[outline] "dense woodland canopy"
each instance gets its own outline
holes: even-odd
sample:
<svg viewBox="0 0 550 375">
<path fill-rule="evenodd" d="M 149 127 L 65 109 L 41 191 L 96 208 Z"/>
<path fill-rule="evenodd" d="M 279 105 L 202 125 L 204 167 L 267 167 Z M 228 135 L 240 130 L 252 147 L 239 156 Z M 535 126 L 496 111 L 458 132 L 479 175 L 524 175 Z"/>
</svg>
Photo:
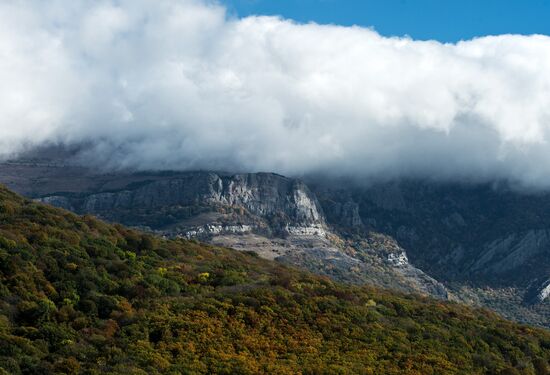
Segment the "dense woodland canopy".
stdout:
<svg viewBox="0 0 550 375">
<path fill-rule="evenodd" d="M 301 374 L 549 374 L 550 332 L 506 321 L 489 311 L 366 287 L 347 286 L 244 253 L 183 240 L 168 241 L 137 232 L 118 225 L 109 225 L 91 217 L 83 217 L 26 200 L 0 187 L 0 374 L 97 374 L 102 373 L 123 374 L 257 374 L 262 373 Z"/>
</svg>

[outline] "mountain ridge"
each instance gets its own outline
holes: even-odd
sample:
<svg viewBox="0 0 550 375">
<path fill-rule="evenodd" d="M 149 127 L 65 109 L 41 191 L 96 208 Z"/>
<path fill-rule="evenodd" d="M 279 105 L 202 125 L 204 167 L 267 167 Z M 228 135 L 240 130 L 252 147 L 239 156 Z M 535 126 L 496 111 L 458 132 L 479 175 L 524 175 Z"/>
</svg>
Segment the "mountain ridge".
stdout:
<svg viewBox="0 0 550 375">
<path fill-rule="evenodd" d="M 185 240 L 165 240 L 116 225 L 109 225 L 90 216 L 79 217 L 67 211 L 24 199 L 0 187 L 0 343 L 0 370 L 6 373 L 114 373 L 157 374 L 174 372 L 255 374 L 259 373 L 304 374 L 334 373 L 447 374 L 522 373 L 536 375 L 547 373 L 550 356 L 550 335 L 548 331 L 512 323 L 487 310 L 474 309 L 458 304 L 367 287 L 344 285 L 246 253 Z"/>
<path fill-rule="evenodd" d="M 510 319 L 550 327 L 550 304 L 547 293 L 539 293 L 550 276 L 550 266 L 544 256 L 547 250 L 544 234 L 550 224 L 546 208 L 550 201 L 548 194 L 523 194 L 493 186 L 433 184 L 410 181 L 386 183 L 364 187 L 356 184 L 334 184 L 307 180 L 297 183 L 295 179 L 268 173 L 258 175 L 266 178 L 261 189 L 252 192 L 246 184 L 248 174 L 201 172 L 184 172 L 95 175 L 90 170 L 80 174 L 81 188 L 75 187 L 75 175 L 43 170 L 35 166 L 28 166 L 15 176 L 9 169 L 0 168 L 0 181 L 16 181 L 15 188 L 40 186 L 41 193 L 28 195 L 82 213 L 92 213 L 110 221 L 116 221 L 170 237 L 198 238 L 205 241 L 242 250 L 253 250 L 264 257 L 300 266 L 314 272 L 347 282 L 372 284 L 404 291 L 422 293 L 445 299 L 456 299 L 473 305 L 490 307 Z M 98 196 L 127 197 L 137 195 L 144 197 L 119 210 L 114 203 L 103 208 L 95 203 L 89 209 L 79 210 L 78 203 Z M 234 176 L 248 201 L 219 200 Z M 309 203 L 299 209 L 306 213 L 314 206 L 316 214 L 304 221 L 296 211 L 297 203 L 293 191 L 305 195 Z M 265 215 L 250 206 L 261 207 L 274 200 L 286 202 Z M 170 202 L 151 206 L 149 201 L 154 198 Z M 286 187 L 280 192 L 272 189 L 280 183 Z M 503 269 L 506 264 L 510 271 L 499 273 L 489 271 Z M 187 188 L 191 198 L 180 199 Z M 489 255 L 499 249 L 500 258 Z M 202 189 L 214 195 L 201 195 Z M 173 183 L 174 189 L 165 189 Z"/>
</svg>

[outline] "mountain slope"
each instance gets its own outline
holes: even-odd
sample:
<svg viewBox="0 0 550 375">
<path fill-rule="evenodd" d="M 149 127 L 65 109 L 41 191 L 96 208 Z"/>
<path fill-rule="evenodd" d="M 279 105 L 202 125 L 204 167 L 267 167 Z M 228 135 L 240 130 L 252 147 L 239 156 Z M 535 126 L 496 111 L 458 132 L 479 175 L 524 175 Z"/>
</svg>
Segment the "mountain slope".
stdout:
<svg viewBox="0 0 550 375">
<path fill-rule="evenodd" d="M 194 237 L 222 246 L 254 251 L 263 257 L 298 266 L 319 274 L 350 283 L 365 283 L 403 291 L 421 293 L 444 299 L 455 299 L 472 305 L 489 307 L 509 318 L 526 323 L 550 327 L 550 266 L 548 252 L 550 241 L 550 194 L 510 190 L 507 186 L 446 184 L 422 181 L 397 181 L 366 186 L 343 181 L 310 180 L 307 185 L 294 179 L 267 173 L 234 175 L 209 172 L 152 172 L 107 174 L 70 164 L 71 157 L 51 157 L 39 151 L 35 156 L 0 164 L 0 181 L 28 196 L 84 214 L 91 213 L 106 219 L 156 232 L 169 237 Z"/>
<path fill-rule="evenodd" d="M 414 181 L 400 181 L 366 187 L 338 187 L 328 188 L 322 184 L 312 187 L 323 209 L 328 223 L 336 227 L 339 232 L 361 237 L 372 231 L 383 233 L 397 240 L 407 251 L 412 263 L 444 284 L 456 296 L 466 302 L 490 307 L 510 318 L 534 324 L 550 326 L 550 303 L 547 287 L 550 281 L 550 194 L 546 192 L 529 192 L 513 190 L 506 186 L 443 184 Z M 341 207 L 354 207 L 347 209 L 355 215 L 344 212 Z M 349 225 L 350 217 L 355 217 L 355 225 Z"/>
<path fill-rule="evenodd" d="M 120 373 L 143 374 L 168 373 L 275 373 L 470 374 L 505 371 L 509 373 L 541 374 L 547 372 L 550 355 L 550 332 L 505 321 L 489 311 L 471 309 L 460 305 L 362 287 L 345 286 L 244 253 L 183 240 L 168 241 L 71 213 L 26 200 L 0 187 L 0 367 L 4 373 Z"/>
<path fill-rule="evenodd" d="M 446 299 L 450 296 L 443 285 L 406 261 L 405 251 L 388 236 L 369 235 L 363 241 L 345 242 L 326 225 L 324 214 L 315 196 L 304 183 L 299 180 L 270 173 L 233 174 L 208 172 L 185 172 L 103 175 L 91 178 L 89 174 L 81 174 L 81 179 L 88 181 L 75 191 L 74 175 L 64 180 L 59 173 L 52 173 L 48 163 L 49 172 L 43 172 L 40 183 L 33 184 L 30 176 L 27 186 L 40 186 L 43 194 L 37 200 L 81 214 L 92 214 L 113 222 L 119 222 L 170 237 L 198 238 L 218 245 L 243 250 L 253 250 L 263 257 L 302 267 L 316 273 L 351 283 L 366 283 L 407 292 L 415 292 Z M 8 168 L 0 168 L 5 173 L 4 180 L 15 182 Z M 33 174 L 39 167 L 32 165 L 26 173 Z M 10 184 L 22 189 L 21 172 L 19 182 Z M 54 187 L 60 191 L 49 191 Z"/>
<path fill-rule="evenodd" d="M 550 245 L 550 194 L 545 192 L 524 192 L 512 190 L 508 186 L 443 184 L 414 181 L 400 181 L 363 188 L 327 189 L 321 186 L 316 191 L 330 222 L 350 230 L 351 226 L 343 223 L 341 218 L 335 216 L 330 206 L 345 204 L 355 206 L 360 224 L 354 228 L 376 230 L 394 236 L 408 251 L 412 261 L 440 280 L 456 281 L 475 280 L 493 285 L 507 285 L 511 282 L 525 286 L 532 282 L 534 278 L 550 277 Z"/>
</svg>

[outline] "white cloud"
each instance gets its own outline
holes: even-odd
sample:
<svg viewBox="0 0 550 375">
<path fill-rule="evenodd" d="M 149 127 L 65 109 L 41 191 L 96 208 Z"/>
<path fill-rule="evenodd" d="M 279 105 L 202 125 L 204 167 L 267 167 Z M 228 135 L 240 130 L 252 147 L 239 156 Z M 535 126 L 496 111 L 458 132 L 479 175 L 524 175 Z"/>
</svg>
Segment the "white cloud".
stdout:
<svg viewBox="0 0 550 375">
<path fill-rule="evenodd" d="M 139 168 L 268 170 L 287 174 L 324 173 L 372 178 L 406 176 L 441 179 L 508 180 L 529 186 L 550 187 L 550 37 L 507 35 L 480 38 L 455 44 L 382 37 L 371 29 L 310 24 L 303 25 L 272 17 L 227 18 L 224 7 L 200 0 L 119 0 L 89 1 L 55 0 L 51 2 L 24 0 L 0 3 L 0 153 L 6 157 L 27 147 L 47 142 L 95 145 L 88 152 L 99 165 Z"/>
</svg>

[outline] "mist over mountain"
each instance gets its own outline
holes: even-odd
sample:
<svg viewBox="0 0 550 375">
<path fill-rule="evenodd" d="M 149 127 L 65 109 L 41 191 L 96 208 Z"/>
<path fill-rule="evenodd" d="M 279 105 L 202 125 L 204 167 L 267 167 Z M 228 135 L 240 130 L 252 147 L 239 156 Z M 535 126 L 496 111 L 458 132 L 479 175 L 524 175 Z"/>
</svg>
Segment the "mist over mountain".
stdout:
<svg viewBox="0 0 550 375">
<path fill-rule="evenodd" d="M 79 155 L 81 161 L 108 168 L 259 171 L 270 171 L 292 175 L 317 174 L 375 180 L 402 177 L 481 182 L 504 180 L 520 186 L 547 188 L 550 184 L 550 136 L 550 38 L 543 36 L 499 35 L 450 44 L 382 36 L 370 28 L 297 23 L 277 17 L 232 18 L 219 3 L 198 0 L 82 1 L 58 0 L 46 3 L 30 0 L 0 3 L 0 131 L 0 150 L 3 160 L 41 144 L 88 145 Z"/>
<path fill-rule="evenodd" d="M 466 374 L 550 374 L 550 44 L 550 28 L 505 26 L 505 18 L 534 26 L 527 14 L 542 20 L 550 5 L 428 1 L 413 5 L 401 0 L 332 2 L 325 0 L 274 2 L 248 0 L 244 13 L 235 0 L 19 0 L 0 3 L 0 374 L 118 373 L 268 374 L 273 373 Z M 388 22 L 372 21 L 376 10 L 412 34 L 433 28 L 488 35 L 467 24 L 487 19 L 498 30 L 537 30 L 549 35 L 502 34 L 449 43 L 385 35 L 370 27 L 298 22 L 281 16 L 247 16 L 252 8 L 269 15 L 277 8 L 289 18 L 324 20 L 319 10 L 325 4 L 357 14 L 365 25 L 374 24 L 387 31 Z M 448 17 L 462 21 L 457 28 Z"/>
</svg>

